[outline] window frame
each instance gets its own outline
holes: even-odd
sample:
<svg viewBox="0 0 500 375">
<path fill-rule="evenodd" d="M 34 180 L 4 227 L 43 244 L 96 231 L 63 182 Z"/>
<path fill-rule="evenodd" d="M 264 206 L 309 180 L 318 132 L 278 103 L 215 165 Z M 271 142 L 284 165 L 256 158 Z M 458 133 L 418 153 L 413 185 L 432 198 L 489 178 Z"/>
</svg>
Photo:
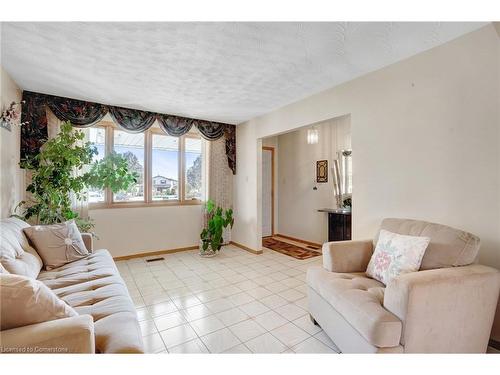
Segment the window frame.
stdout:
<svg viewBox="0 0 500 375">
<path fill-rule="evenodd" d="M 205 201 L 197 199 L 185 199 L 185 173 L 184 169 L 185 165 L 184 157 L 185 143 L 185 138 L 203 139 L 201 136 L 191 131 L 184 135 L 179 137 L 178 164 L 178 187 L 179 199 L 171 200 L 152 200 L 153 196 L 152 189 L 153 185 L 152 166 L 152 156 L 153 134 L 168 136 L 165 132 L 158 128 L 152 127 L 144 132 L 144 200 L 140 201 L 127 201 L 117 202 L 113 200 L 113 192 L 108 188 L 105 189 L 105 201 L 101 202 L 89 203 L 89 210 L 99 209 L 118 208 L 147 207 L 201 205 Z M 122 130 L 111 121 L 101 121 L 91 127 L 100 128 L 105 128 L 105 156 L 112 152 L 114 148 L 114 130 Z M 203 167 L 205 166 L 206 150 L 204 143 L 202 143 Z M 208 183 L 205 180 L 204 184 Z"/>
</svg>

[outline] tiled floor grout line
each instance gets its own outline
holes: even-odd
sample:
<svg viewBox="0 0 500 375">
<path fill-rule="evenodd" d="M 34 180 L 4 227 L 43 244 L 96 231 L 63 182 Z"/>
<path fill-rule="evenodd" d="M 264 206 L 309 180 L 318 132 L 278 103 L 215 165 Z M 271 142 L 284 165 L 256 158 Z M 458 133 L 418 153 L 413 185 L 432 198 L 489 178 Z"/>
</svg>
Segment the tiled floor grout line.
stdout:
<svg viewBox="0 0 500 375">
<path fill-rule="evenodd" d="M 268 289 L 264 286 L 259 286 L 269 291 L 273 294 L 277 295 L 281 292 L 276 293 Z M 240 290 L 242 291 L 234 294 L 237 294 L 243 292 L 248 292 L 246 291 L 251 290 L 253 289 L 250 289 L 246 290 Z M 210 291 L 219 289 L 221 288 L 212 288 L 214 289 L 210 289 L 206 290 L 207 292 Z M 239 284 L 239 282 L 237 282 L 228 284 L 229 285 L 235 286 L 235 284 Z M 168 295 L 168 290 L 162 288 L 164 292 Z M 220 298 L 226 298 L 232 296 L 230 295 L 228 296 L 223 296 Z M 142 298 L 150 294 L 142 295 L 141 293 Z M 196 295 L 196 292 L 191 292 L 191 294 Z M 293 303 L 295 301 L 288 301 L 289 303 Z M 146 306 L 150 306 L 154 304 L 148 304 L 150 305 L 146 305 Z M 296 289 L 293 287 L 289 289 Z M 185 286 L 188 288 L 189 290 L 189 286 Z M 171 299 L 172 299 L 170 296 L 168 297 Z M 177 289 L 179 288 L 175 288 L 173 289 Z M 136 286 L 137 288 L 137 283 Z"/>
<path fill-rule="evenodd" d="M 270 311 L 272 311 L 278 314 L 277 312 L 272 309 L 268 309 L 270 310 L 254 316 L 250 316 L 246 319 L 228 326 L 224 326 L 224 327 L 208 333 L 200 337 L 194 328 L 189 321 L 187 323 L 193 330 L 197 336 L 197 338 L 201 340 L 204 345 L 202 338 L 203 337 L 216 332 L 221 331 L 225 329 L 229 329 L 238 339 L 240 343 L 226 350 L 229 350 L 241 344 L 245 344 L 245 342 L 238 338 L 234 331 L 231 330 L 231 328 L 240 323 L 250 320 L 254 321 L 258 325 L 263 328 L 267 332 L 262 334 L 248 340 L 249 341 L 253 339 L 268 333 L 272 335 L 271 331 L 279 328 L 290 323 L 296 327 L 302 330 L 301 328 L 296 326 L 293 322 L 284 317 L 283 317 L 287 322 L 272 329 L 273 330 L 268 330 L 257 322 L 255 320 L 256 317 L 265 314 Z M 230 310 L 235 307 L 233 307 L 226 310 L 222 310 L 216 313 L 214 313 L 198 319 L 192 321 L 200 320 L 206 318 L 210 316 L 215 316 L 219 313 L 224 312 Z M 295 346 L 313 336 L 307 332 L 308 336 L 310 336 L 294 345 Z M 284 343 L 277 337 L 273 335 L 276 339 L 283 343 L 283 345 L 288 346 Z M 195 339 L 187 341 L 190 342 Z M 167 315 L 169 314 L 164 314 Z M 182 325 L 184 324 L 179 324 Z M 180 325 L 176 326 L 177 327 Z M 175 327 L 170 327 L 173 328 Z M 163 331 L 158 331 L 161 332 Z"/>
<path fill-rule="evenodd" d="M 288 324 L 292 324 L 299 329 L 303 331 L 302 328 L 299 327 L 290 320 L 284 317 L 277 312 L 273 309 L 269 309 L 268 311 L 262 313 L 255 316 L 250 316 L 246 319 L 228 326 L 225 326 L 219 329 L 210 332 L 205 335 L 201 336 L 198 333 L 191 324 L 191 322 L 187 321 L 178 325 L 169 328 L 162 331 L 159 330 L 154 321 L 154 319 L 152 319 L 158 332 L 162 332 L 172 328 L 187 324 L 195 333 L 197 337 L 194 339 L 188 341 L 185 343 L 199 339 L 207 349 L 210 352 L 209 348 L 207 348 L 202 338 L 203 337 L 216 332 L 221 331 L 225 329 L 229 329 L 237 338 L 240 343 L 226 350 L 228 350 L 246 342 L 242 341 L 237 336 L 230 328 L 234 326 L 245 321 L 251 320 L 264 329 L 266 332 L 259 335 L 246 341 L 250 341 L 267 333 L 269 333 L 289 349 L 293 350 L 293 346 L 296 346 L 304 341 L 309 339 L 310 337 L 314 337 L 314 335 L 304 331 L 309 336 L 304 339 L 298 342 L 294 345 L 290 347 L 273 334 L 272 331 Z M 270 311 L 272 311 L 279 315 L 287 321 L 283 324 L 275 327 L 271 330 L 268 330 L 257 322 L 255 320 L 256 317 L 265 314 Z M 206 318 L 210 316 L 215 316 L 219 313 L 227 311 L 235 307 L 231 307 L 231 308 L 214 313 L 210 314 L 199 319 L 191 320 L 193 321 L 200 320 Z M 168 352 L 168 348 L 164 342 L 165 347 Z M 171 314 L 167 313 L 158 317 Z M 179 344 L 172 347 L 178 346 L 183 344 Z M 182 310 L 177 310 L 180 312 Z M 296 318 L 299 319 L 300 317 Z"/>
<path fill-rule="evenodd" d="M 139 290 L 139 294 L 140 292 L 139 287 L 136 282 L 135 277 L 133 276 L 129 266 L 127 262 L 125 262 L 125 264 L 130 272 L 131 273 L 131 277 L 137 290 Z M 161 333 L 159 336 L 162 342 L 164 347 L 168 354 L 168 349 L 164 341 L 162 335 L 161 337 Z M 151 320 L 156 329 L 156 330 L 159 334 L 158 326 L 157 328 L 156 323 L 152 316 L 151 315 Z M 143 301 L 144 303 L 144 295 L 143 297 L 141 293 L 141 298 Z M 145 308 L 147 309 L 147 307 L 145 304 Z M 129 287 L 126 284 L 127 288 Z"/>
<path fill-rule="evenodd" d="M 237 255 L 233 252 L 231 256 L 218 263 L 203 265 L 192 252 L 185 257 L 172 257 L 167 265 L 167 259 L 156 265 L 145 264 L 145 258 L 132 262 L 124 262 L 119 265 L 126 270 L 127 287 L 134 286 L 134 298 L 138 299 L 139 308 L 146 314 L 143 320 L 153 324 L 154 332 L 143 336 L 158 335 L 166 351 L 170 352 L 161 332 L 186 324 L 194 333 L 195 337 L 187 341 L 170 347 L 182 346 L 197 339 L 210 352 L 202 338 L 213 333 L 226 329 L 234 335 L 239 343 L 223 351 L 227 351 L 240 345 L 250 350 L 245 343 L 268 333 L 286 347 L 285 351 L 291 350 L 308 339 L 313 338 L 332 350 L 327 344 L 315 337 L 320 331 L 314 333 L 304 330 L 293 322 L 305 316 L 304 314 L 290 320 L 275 310 L 283 306 L 294 306 L 301 310 L 306 296 L 303 289 L 306 265 L 314 264 L 314 261 L 301 261 L 297 264 L 282 258 L 286 255 L 270 256 L 257 260 Z M 290 346 L 280 340 L 272 331 L 291 323 L 296 328 L 305 333 L 305 338 L 301 339 Z M 264 332 L 244 342 L 233 332 L 234 326 L 252 319 L 257 324 Z M 193 322 L 204 319 L 213 317 L 222 323 L 223 327 L 219 328 L 201 336 L 194 327 Z M 256 321 L 256 317 L 270 312 L 277 314 L 285 322 L 269 330 Z M 245 319 L 229 325 L 219 320 L 217 315 L 232 309 L 237 309 L 247 315 Z M 179 314 L 186 321 L 160 331 L 156 320 L 173 313 Z M 255 302 L 263 304 L 267 310 L 252 316 L 240 307 Z M 195 319 L 189 319 L 187 309 L 201 305 L 210 312 Z M 205 300 L 198 297 L 204 293 L 216 292 L 227 287 L 234 287 L 238 290 Z M 228 300 L 231 306 L 219 311 L 212 310 L 206 304 L 220 299 Z M 260 301 L 272 296 L 281 298 L 285 302 L 272 308 Z M 169 303 L 175 310 L 156 315 L 152 306 Z M 287 287 L 277 291 L 265 288 L 271 284 L 280 283 L 284 280 L 295 279 L 297 283 L 281 283 Z M 230 297 L 244 293 L 252 300 L 242 304 L 233 303 Z M 258 298 L 250 292 L 260 288 L 270 293 Z M 291 291 L 302 295 L 298 298 L 286 298 L 280 294 Z M 185 304 L 184 299 L 194 298 L 198 303 L 193 305 Z M 163 286 L 171 281 L 179 285 L 170 289 Z M 255 278 L 265 278 L 272 281 L 265 283 L 255 282 Z M 237 284 L 254 283 L 251 287 L 240 288 Z M 162 271 L 168 272 L 168 278 L 161 278 Z M 184 278 L 194 282 L 185 283 Z M 282 274 L 276 278 L 271 275 Z M 217 280 L 223 283 L 217 286 Z M 159 300 L 155 301 L 155 294 Z M 302 301 L 299 306 L 298 301 Z"/>
</svg>

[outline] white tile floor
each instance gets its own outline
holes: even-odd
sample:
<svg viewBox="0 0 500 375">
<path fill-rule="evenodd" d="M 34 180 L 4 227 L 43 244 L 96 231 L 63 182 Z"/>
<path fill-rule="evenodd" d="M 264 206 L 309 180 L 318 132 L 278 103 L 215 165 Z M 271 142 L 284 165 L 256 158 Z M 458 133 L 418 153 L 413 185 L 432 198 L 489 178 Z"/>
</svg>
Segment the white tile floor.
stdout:
<svg viewBox="0 0 500 375">
<path fill-rule="evenodd" d="M 146 351 L 152 353 L 335 353 L 339 350 L 321 329 L 310 322 L 307 310 L 305 275 L 308 266 L 322 262 L 320 257 L 304 260 L 298 260 L 270 250 L 264 250 L 264 255 L 254 255 L 229 244 L 216 258 L 200 258 L 196 250 L 164 255 L 165 261 L 146 263 L 147 257 L 117 262 L 117 266 L 128 287 L 138 313 Z"/>
</svg>

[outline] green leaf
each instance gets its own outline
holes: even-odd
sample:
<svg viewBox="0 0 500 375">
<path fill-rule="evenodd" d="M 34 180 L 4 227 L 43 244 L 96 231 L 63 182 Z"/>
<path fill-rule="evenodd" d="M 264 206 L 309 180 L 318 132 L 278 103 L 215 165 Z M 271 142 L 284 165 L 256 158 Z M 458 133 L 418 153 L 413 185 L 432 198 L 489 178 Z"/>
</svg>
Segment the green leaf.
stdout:
<svg viewBox="0 0 500 375">
<path fill-rule="evenodd" d="M 77 224 L 82 230 L 89 231 L 93 228 L 92 220 L 79 218 L 78 213 L 72 210 L 70 195 L 73 194 L 77 197 L 82 197 L 88 188 L 95 187 L 102 189 L 109 188 L 114 192 L 127 189 L 136 182 L 139 177 L 137 173 L 129 169 L 128 161 L 121 155 L 113 153 L 92 164 L 92 159 L 98 152 L 96 147 L 90 142 L 82 142 L 85 137 L 84 133 L 76 129 L 68 122 L 62 122 L 59 134 L 45 143 L 37 155 L 21 162 L 22 167 L 31 172 L 31 182 L 26 189 L 30 194 L 30 202 L 23 201 L 18 204 L 15 211 L 19 211 L 19 215 L 26 220 L 36 218 L 37 223 L 50 224 L 72 219 L 78 220 Z M 76 171 L 81 171 L 90 164 L 90 171 L 82 175 L 77 175 Z"/>
<path fill-rule="evenodd" d="M 204 245 L 209 242 L 213 250 L 217 251 L 221 248 L 223 240 L 223 229 L 229 225 L 232 227 L 234 223 L 233 210 L 229 209 L 225 211 L 220 207 L 217 206 L 213 200 L 208 200 L 206 204 L 206 210 L 208 219 L 206 226 L 202 231 L 200 235 Z"/>
<path fill-rule="evenodd" d="M 206 203 L 206 210 L 209 214 L 213 212 L 215 207 L 215 202 L 213 200 L 209 199 Z"/>
</svg>

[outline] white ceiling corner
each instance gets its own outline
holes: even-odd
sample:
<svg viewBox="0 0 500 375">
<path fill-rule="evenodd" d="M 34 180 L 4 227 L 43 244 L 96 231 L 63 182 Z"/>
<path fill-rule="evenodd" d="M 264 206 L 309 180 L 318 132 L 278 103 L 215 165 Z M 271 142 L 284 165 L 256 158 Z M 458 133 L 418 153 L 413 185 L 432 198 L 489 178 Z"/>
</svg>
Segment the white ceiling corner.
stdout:
<svg viewBox="0 0 500 375">
<path fill-rule="evenodd" d="M 126 23 L 29 23 L 3 23 L 1 39 L 1 63 L 22 89 L 121 106 L 236 124 L 271 111 L 290 103 L 434 47 L 481 27 L 487 23 L 344 23 L 340 22 L 236 23 Z"/>
</svg>

